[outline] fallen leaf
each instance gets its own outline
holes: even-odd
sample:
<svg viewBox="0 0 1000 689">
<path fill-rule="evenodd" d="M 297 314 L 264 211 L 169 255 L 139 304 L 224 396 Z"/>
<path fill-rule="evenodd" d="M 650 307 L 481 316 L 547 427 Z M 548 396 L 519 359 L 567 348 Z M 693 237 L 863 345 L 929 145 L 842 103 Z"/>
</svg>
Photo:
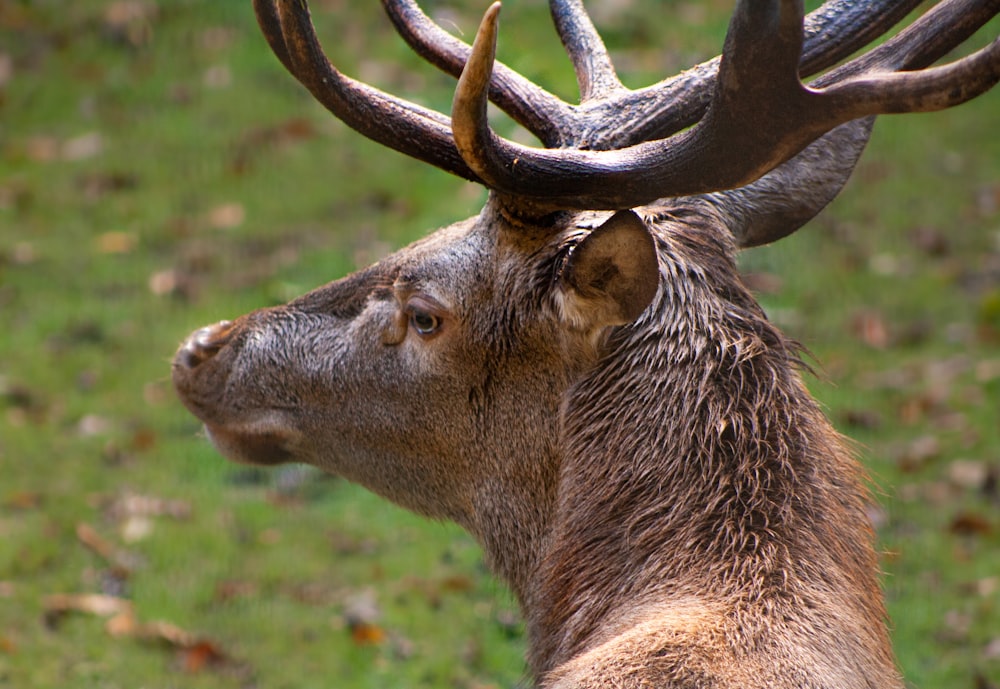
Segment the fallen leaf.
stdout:
<svg viewBox="0 0 1000 689">
<path fill-rule="evenodd" d="M 80 419 L 77 428 L 80 435 L 84 437 L 90 437 L 104 435 L 110 433 L 114 428 L 114 423 L 109 419 L 93 414 L 88 414 Z"/>
<path fill-rule="evenodd" d="M 116 546 L 103 536 L 88 524 L 81 522 L 76 526 L 76 534 L 81 543 L 104 560 L 113 570 L 112 575 L 123 583 L 141 564 L 140 558 L 136 555 Z"/>
<path fill-rule="evenodd" d="M 984 384 L 989 383 L 1000 378 L 1000 359 L 987 359 L 977 363 L 975 367 L 975 378 L 977 383 Z"/>
<path fill-rule="evenodd" d="M 157 296 L 164 296 L 174 293 L 177 289 L 179 281 L 177 271 L 173 269 L 168 269 L 153 273 L 148 280 L 148 286 L 150 291 Z"/>
<path fill-rule="evenodd" d="M 9 53 L 3 52 L 5 53 L 0 53 L 0 90 L 4 89 L 12 79 L 14 72 L 14 61 L 12 57 Z"/>
<path fill-rule="evenodd" d="M 15 492 L 5 495 L 2 504 L 5 509 L 12 510 L 31 510 L 39 508 L 43 502 L 43 494 L 32 491 L 15 491 Z"/>
<path fill-rule="evenodd" d="M 159 9 L 155 2 L 142 0 L 117 0 L 107 5 L 104 11 L 103 26 L 106 34 L 113 39 L 134 47 L 142 46 L 151 40 L 153 22 L 158 17 Z"/>
<path fill-rule="evenodd" d="M 852 333 L 865 344 L 876 349 L 884 349 L 889 346 L 890 342 L 889 330 L 885 320 L 881 313 L 875 310 L 867 309 L 855 313 L 851 320 L 850 327 Z"/>
<path fill-rule="evenodd" d="M 911 244 L 929 256 L 940 258 L 948 255 L 951 249 L 947 234 L 938 228 L 927 226 L 920 226 L 913 229 L 910 233 L 910 240 Z"/>
<path fill-rule="evenodd" d="M 119 530 L 123 541 L 130 544 L 138 542 L 147 538 L 153 533 L 154 525 L 153 521 L 146 517 L 129 516 L 121 525 Z"/>
<path fill-rule="evenodd" d="M 213 642 L 201 640 L 190 646 L 179 650 L 183 670 L 188 673 L 196 673 L 202 671 L 207 666 L 217 664 L 225 661 L 227 657 Z"/>
<path fill-rule="evenodd" d="M 974 677 L 974 689 L 1000 689 L 1000 685 L 985 676 L 981 671 L 977 670 Z"/>
<path fill-rule="evenodd" d="M 456 574 L 446 577 L 441 580 L 441 588 L 446 591 L 455 592 L 467 592 L 475 589 L 475 581 L 469 576 Z"/>
<path fill-rule="evenodd" d="M 138 241 L 136 235 L 126 232 L 107 232 L 98 236 L 97 241 L 97 248 L 100 254 L 115 255 L 129 254 L 136 248 Z"/>
<path fill-rule="evenodd" d="M 135 616 L 134 609 L 130 608 L 111 618 L 105 628 L 109 635 L 116 638 L 133 638 L 141 641 L 163 643 L 177 651 L 184 671 L 193 673 L 200 671 L 210 664 L 216 664 L 226 661 L 228 657 L 215 642 L 198 636 L 174 624 L 165 621 L 139 622 Z"/>
<path fill-rule="evenodd" d="M 243 205 L 239 203 L 227 203 L 215 207 L 208 212 L 208 224 L 215 229 L 233 229 L 243 224 L 246 215 L 245 210 Z"/>
<path fill-rule="evenodd" d="M 43 608 L 46 624 L 51 627 L 55 627 L 66 614 L 74 612 L 95 615 L 101 617 L 115 617 L 126 613 L 131 614 L 133 609 L 131 601 L 118 597 L 101 594 L 52 594 L 43 599 Z"/>
<path fill-rule="evenodd" d="M 955 534 L 962 535 L 976 535 L 980 536 L 987 535 L 992 532 L 992 526 L 989 520 L 980 514 L 969 512 L 964 512 L 955 516 L 949 524 L 949 531 Z"/>
<path fill-rule="evenodd" d="M 223 603 L 239 598 L 245 598 L 255 596 L 259 590 L 256 582 L 235 580 L 225 580 L 217 583 L 215 588 L 214 599 L 216 602 Z"/>
<path fill-rule="evenodd" d="M 973 622 L 971 615 L 965 612 L 954 609 L 946 611 L 943 620 L 943 625 L 938 635 L 943 640 L 951 642 L 966 642 Z"/>
<path fill-rule="evenodd" d="M 64 141 L 60 147 L 60 159 L 67 161 L 79 161 L 88 159 L 97 156 L 103 151 L 104 143 L 102 135 L 97 132 L 90 132 Z"/>
<path fill-rule="evenodd" d="M 968 586 L 968 592 L 977 596 L 984 598 L 990 598 L 1000 590 L 1000 577 L 992 576 L 972 581 Z"/>
<path fill-rule="evenodd" d="M 157 435 L 153 429 L 147 427 L 143 427 L 138 429 L 133 433 L 131 441 L 131 449 L 136 452 L 142 452 L 150 450 L 156 445 Z"/>
<path fill-rule="evenodd" d="M 115 550 L 114 546 L 89 525 L 81 522 L 76 525 L 76 533 L 78 540 L 94 552 L 106 560 L 111 560 L 114 558 Z"/>
<path fill-rule="evenodd" d="M 969 460 L 957 460 L 950 463 L 947 472 L 948 478 L 956 487 L 974 490 L 981 490 L 989 477 L 989 467 L 985 462 Z"/>
<path fill-rule="evenodd" d="M 996 637 L 987 644 L 983 651 L 983 657 L 991 660 L 996 659 L 1000 659 L 1000 637 Z"/>
<path fill-rule="evenodd" d="M 89 201 L 98 201 L 109 193 L 135 189 L 138 185 L 138 178 L 134 173 L 114 172 L 100 172 L 92 171 L 84 174 L 78 178 L 77 185 Z"/>
<path fill-rule="evenodd" d="M 216 90 L 225 88 L 231 85 L 232 81 L 232 74 L 228 65 L 215 65 L 208 68 L 203 75 L 202 82 L 205 87 L 211 89 Z"/>
<path fill-rule="evenodd" d="M 376 624 L 360 621 L 348 624 L 352 640 L 356 644 L 361 646 L 381 644 L 386 639 L 386 634 L 384 630 Z"/>
<path fill-rule="evenodd" d="M 897 464 L 903 472 L 917 472 L 933 460 L 940 456 L 941 450 L 940 442 L 935 435 L 924 435 L 916 438 L 903 448 L 896 457 Z"/>
<path fill-rule="evenodd" d="M 55 137 L 47 136 L 33 136 L 26 140 L 24 145 L 26 157 L 35 162 L 50 162 L 59 158 L 60 148 L 59 142 Z"/>
<path fill-rule="evenodd" d="M 343 617 L 346 622 L 353 641 L 359 645 L 376 645 L 385 640 L 386 635 L 384 630 L 376 622 L 381 616 L 381 611 L 376 600 L 374 591 L 367 589 L 356 594 L 346 602 Z"/>
</svg>

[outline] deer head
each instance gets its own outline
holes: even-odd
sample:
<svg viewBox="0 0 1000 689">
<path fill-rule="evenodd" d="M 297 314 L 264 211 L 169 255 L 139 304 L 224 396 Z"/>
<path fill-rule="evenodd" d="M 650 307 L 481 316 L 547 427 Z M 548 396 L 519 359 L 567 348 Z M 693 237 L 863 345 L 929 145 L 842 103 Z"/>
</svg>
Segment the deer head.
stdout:
<svg viewBox="0 0 1000 689">
<path fill-rule="evenodd" d="M 421 514 L 456 520 L 479 539 L 494 570 L 512 585 L 528 620 L 532 672 L 543 686 L 899 686 L 886 636 L 858 469 L 799 381 L 797 351 L 767 321 L 732 264 L 737 249 L 774 241 L 800 228 L 839 192 L 867 141 L 874 115 L 942 109 L 974 98 L 1000 80 L 1000 41 L 945 66 L 930 66 L 998 13 L 996 0 L 944 0 L 880 46 L 842 62 L 894 27 L 920 0 L 829 1 L 807 17 L 797 0 L 738 1 L 721 56 L 646 89 L 625 89 L 579 0 L 551 0 L 554 22 L 578 76 L 580 104 L 565 103 L 494 60 L 499 4 L 488 8 L 472 47 L 445 33 L 408 0 L 382 0 L 402 36 L 422 56 L 459 79 L 450 118 L 347 78 L 327 62 L 302 0 L 253 0 L 260 26 L 277 57 L 331 112 L 363 135 L 491 189 L 481 215 L 445 228 L 368 268 L 285 304 L 199 329 L 180 347 L 173 365 L 174 387 L 221 452 L 234 461 L 265 464 L 299 460 L 335 472 Z M 538 137 L 542 147 L 521 146 L 497 136 L 486 121 L 489 100 Z"/>
</svg>

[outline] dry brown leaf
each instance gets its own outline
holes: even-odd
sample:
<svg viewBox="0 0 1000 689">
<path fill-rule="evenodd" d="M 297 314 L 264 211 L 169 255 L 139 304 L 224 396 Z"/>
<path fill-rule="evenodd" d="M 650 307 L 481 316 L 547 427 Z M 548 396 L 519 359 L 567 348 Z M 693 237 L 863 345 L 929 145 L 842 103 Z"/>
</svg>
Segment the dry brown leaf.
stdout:
<svg viewBox="0 0 1000 689">
<path fill-rule="evenodd" d="M 905 472 L 915 472 L 920 470 L 936 458 L 940 456 L 941 450 L 940 442 L 936 436 L 927 434 L 916 438 L 900 451 L 896 459 L 899 468 Z"/>
<path fill-rule="evenodd" d="M 105 30 L 109 36 L 133 46 L 140 46 L 147 43 L 152 39 L 153 25 L 159 14 L 159 8 L 156 2 L 141 0 L 117 0 L 107 5 L 104 11 L 103 21 Z"/>
<path fill-rule="evenodd" d="M 208 640 L 200 640 L 191 646 L 180 650 L 180 657 L 183 670 L 188 673 L 198 673 L 208 666 L 218 664 L 227 660 L 226 654 L 221 651 L 218 646 Z"/>
<path fill-rule="evenodd" d="M 136 430 L 133 434 L 131 440 L 131 447 L 133 451 L 140 452 L 148 451 L 156 445 L 157 435 L 153 429 L 147 427 L 143 427 Z"/>
<path fill-rule="evenodd" d="M 104 628 L 110 636 L 117 638 L 131 638 L 146 642 L 162 643 L 178 651 L 183 669 L 187 672 L 199 672 L 208 665 L 225 661 L 228 657 L 215 642 L 202 638 L 174 624 L 165 621 L 139 622 L 132 607 L 110 618 Z"/>
<path fill-rule="evenodd" d="M 123 232 L 107 232 L 98 236 L 97 241 L 97 248 L 100 254 L 115 255 L 122 255 L 131 253 L 136 247 L 138 243 L 138 239 L 133 233 Z"/>
<path fill-rule="evenodd" d="M 31 510 L 39 508 L 43 502 L 43 497 L 41 493 L 30 491 L 16 491 L 4 496 L 1 504 L 5 509 L 21 511 L 22 510 Z"/>
<path fill-rule="evenodd" d="M 53 626 L 65 615 L 72 612 L 95 615 L 101 617 L 112 617 L 124 614 L 132 614 L 133 607 L 131 601 L 119 597 L 100 594 L 51 594 L 43 599 L 43 608 L 46 620 L 49 625 Z"/>
<path fill-rule="evenodd" d="M 105 630 L 111 637 L 124 637 L 133 636 L 137 624 L 133 607 L 129 607 L 127 610 L 115 615 L 109 619 L 105 626 Z"/>
<path fill-rule="evenodd" d="M 32 136 L 26 140 L 24 144 L 25 154 L 30 161 L 39 162 L 51 162 L 59 159 L 60 149 L 60 145 L 58 140 L 53 136 Z"/>
<path fill-rule="evenodd" d="M 876 349 L 886 349 L 890 344 L 890 338 L 889 329 L 883 316 L 880 312 L 868 309 L 856 313 L 851 320 L 851 332 L 865 344 Z"/>
<path fill-rule="evenodd" d="M 1000 637 L 996 637 L 987 644 L 983 651 L 983 657 L 991 660 L 996 659 L 1000 659 Z"/>
<path fill-rule="evenodd" d="M 475 589 L 475 582 L 471 577 L 464 575 L 457 574 L 446 577 L 441 580 L 441 588 L 446 591 L 453 592 L 467 592 Z"/>
<path fill-rule="evenodd" d="M 969 460 L 956 460 L 949 464 L 947 473 L 949 481 L 959 488 L 975 490 L 981 490 L 985 485 L 990 474 L 989 467 L 985 462 Z"/>
<path fill-rule="evenodd" d="M 969 512 L 964 512 L 955 516 L 950 523 L 948 528 L 951 533 L 962 535 L 976 535 L 980 536 L 987 535 L 992 532 L 992 525 L 988 519 L 981 514 Z"/>
<path fill-rule="evenodd" d="M 386 639 L 386 632 L 379 626 L 372 623 L 358 621 L 353 623 L 349 622 L 349 628 L 352 640 L 356 644 L 360 646 L 381 644 Z"/>
<path fill-rule="evenodd" d="M 12 56 L 8 53 L 0 53 L 0 90 L 4 89 L 12 79 L 14 72 L 14 61 Z"/>
<path fill-rule="evenodd" d="M 233 202 L 219 205 L 211 209 L 208 214 L 208 224 L 215 229 L 233 229 L 243 224 L 246 216 L 245 208 L 242 204 Z"/>
<path fill-rule="evenodd" d="M 92 158 L 100 154 L 104 148 L 104 143 L 102 135 L 98 132 L 89 132 L 84 134 L 68 139 L 61 144 L 60 149 L 60 158 L 65 161 L 78 161 Z"/>
<path fill-rule="evenodd" d="M 215 601 L 224 603 L 234 599 L 251 597 L 257 594 L 258 590 L 257 584 L 251 581 L 229 580 L 218 582 L 215 587 L 214 598 Z"/>
<path fill-rule="evenodd" d="M 169 269 L 158 271 L 150 275 L 148 282 L 148 288 L 155 296 L 163 296 L 172 294 L 176 292 L 179 280 L 178 273 L 175 269 Z"/>
<path fill-rule="evenodd" d="M 88 524 L 82 522 L 77 524 L 76 529 L 76 533 L 78 540 L 98 555 L 109 562 L 115 560 L 115 547 L 92 527 Z"/>
</svg>

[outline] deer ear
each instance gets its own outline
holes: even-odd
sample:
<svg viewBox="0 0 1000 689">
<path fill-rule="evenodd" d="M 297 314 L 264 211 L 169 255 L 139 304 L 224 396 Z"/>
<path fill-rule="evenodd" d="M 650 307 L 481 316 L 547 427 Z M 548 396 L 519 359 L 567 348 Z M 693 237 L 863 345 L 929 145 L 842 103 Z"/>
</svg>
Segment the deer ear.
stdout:
<svg viewBox="0 0 1000 689">
<path fill-rule="evenodd" d="M 638 318 L 650 303 L 659 286 L 659 269 L 654 241 L 642 220 L 631 210 L 618 212 L 579 243 L 569 256 L 560 276 L 560 304 L 565 318 L 576 327 L 590 329 L 630 323 Z"/>
</svg>

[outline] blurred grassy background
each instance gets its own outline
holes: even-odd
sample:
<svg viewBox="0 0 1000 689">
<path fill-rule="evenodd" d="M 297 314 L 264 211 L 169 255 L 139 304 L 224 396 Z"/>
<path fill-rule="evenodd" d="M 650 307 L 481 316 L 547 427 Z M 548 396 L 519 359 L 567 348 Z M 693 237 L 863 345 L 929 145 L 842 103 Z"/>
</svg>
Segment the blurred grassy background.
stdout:
<svg viewBox="0 0 1000 689">
<path fill-rule="evenodd" d="M 483 190 L 368 143 L 333 120 L 283 71 L 258 33 L 248 2 L 193 0 L 16 0 L 0 3 L 0 687 L 509 687 L 523 680 L 522 631 L 510 595 L 485 572 L 476 545 L 455 527 L 419 520 L 348 484 L 293 467 L 264 473 L 229 465 L 214 452 L 169 390 L 169 360 L 177 343 L 195 327 L 291 298 L 481 207 Z M 884 119 L 853 180 L 834 206 L 797 236 L 743 256 L 746 271 L 772 318 L 814 352 L 821 376 L 810 384 L 840 429 L 857 440 L 878 490 L 872 517 L 878 525 L 897 652 L 908 682 L 915 687 L 980 689 L 1000 686 L 1000 135 L 1000 96 L 995 94 L 942 114 Z M 648 83 L 718 52 L 731 2 L 597 0 L 588 4 L 630 86 Z M 337 65 L 392 92 L 447 111 L 454 83 L 412 57 L 373 3 L 313 2 L 319 32 Z M 570 99 L 574 81 L 540 1 L 508 3 L 501 36 L 500 59 Z M 443 24 L 471 37 L 482 6 L 431 4 Z M 977 38 L 979 44 L 998 34 L 995 21 Z"/>
</svg>

